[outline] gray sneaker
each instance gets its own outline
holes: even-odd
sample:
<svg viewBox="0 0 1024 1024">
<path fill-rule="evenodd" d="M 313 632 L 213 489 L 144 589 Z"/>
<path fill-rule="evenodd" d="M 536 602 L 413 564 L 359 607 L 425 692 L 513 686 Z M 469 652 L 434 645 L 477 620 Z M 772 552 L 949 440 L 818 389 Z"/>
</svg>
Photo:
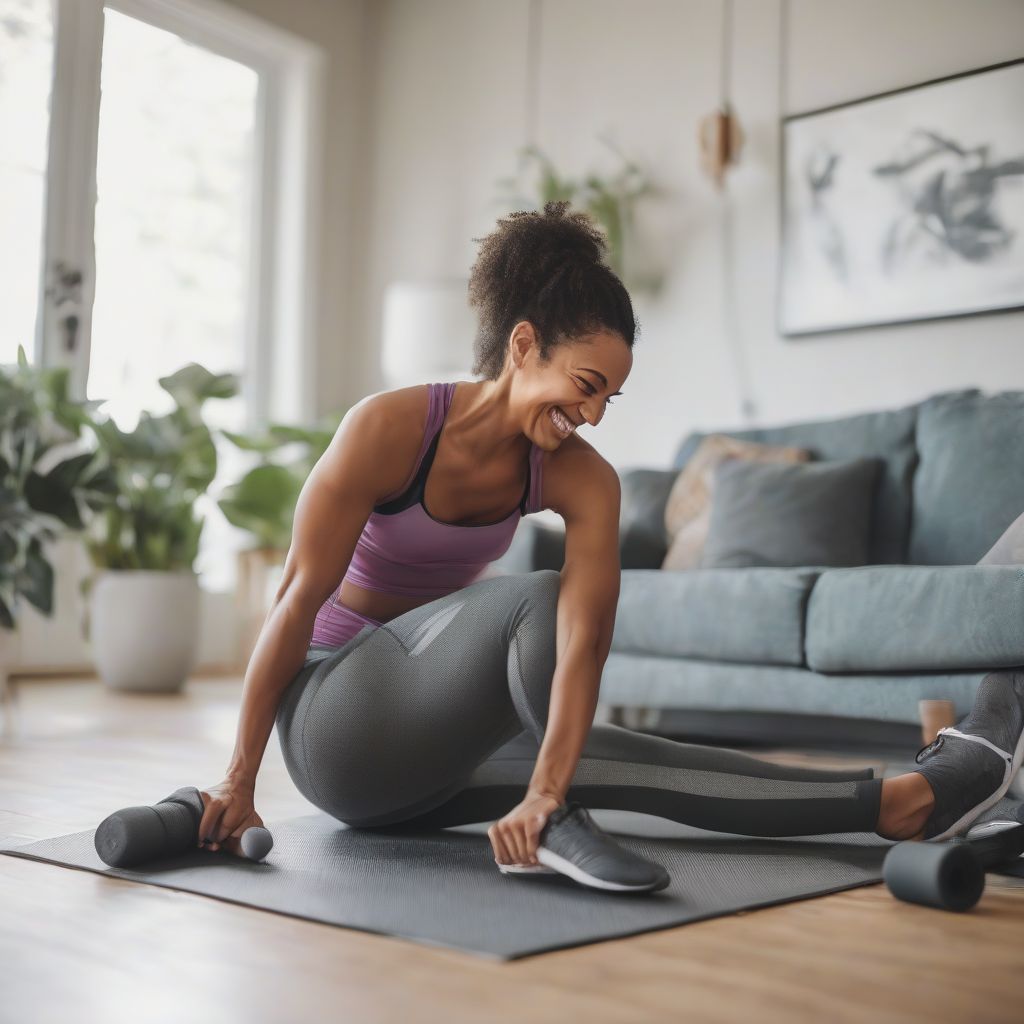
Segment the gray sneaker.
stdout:
<svg viewBox="0 0 1024 1024">
<path fill-rule="evenodd" d="M 934 741 L 919 751 L 916 760 L 935 795 L 935 807 L 924 828 L 924 841 L 941 841 L 963 833 L 980 815 L 1003 797 L 1020 767 L 1024 756 L 1024 670 L 1001 670 L 987 674 L 980 684 L 971 712 L 958 728 L 942 728 Z"/>
<path fill-rule="evenodd" d="M 969 840 L 986 838 L 1017 827 L 1024 825 L 1024 803 L 1009 797 L 1004 797 L 978 816 L 965 834 L 965 838 Z"/>
<path fill-rule="evenodd" d="M 498 864 L 503 873 L 541 874 L 560 873 L 585 886 L 607 891 L 630 892 L 658 891 L 669 885 L 670 877 L 663 867 L 627 851 L 597 825 L 583 806 L 576 802 L 570 802 L 555 809 L 549 816 L 540 836 L 536 855 L 540 866 Z"/>
</svg>

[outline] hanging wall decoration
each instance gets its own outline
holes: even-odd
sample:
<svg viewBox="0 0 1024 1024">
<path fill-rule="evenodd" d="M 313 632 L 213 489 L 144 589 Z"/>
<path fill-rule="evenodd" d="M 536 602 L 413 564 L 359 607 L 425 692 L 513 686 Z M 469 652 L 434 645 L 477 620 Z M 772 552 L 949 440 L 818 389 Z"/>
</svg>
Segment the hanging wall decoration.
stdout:
<svg viewBox="0 0 1024 1024">
<path fill-rule="evenodd" d="M 995 312 L 1024 308 L 1024 78 L 1024 60 L 1018 60 L 782 119 L 781 228 L 778 329 L 788 336 Z"/>
</svg>

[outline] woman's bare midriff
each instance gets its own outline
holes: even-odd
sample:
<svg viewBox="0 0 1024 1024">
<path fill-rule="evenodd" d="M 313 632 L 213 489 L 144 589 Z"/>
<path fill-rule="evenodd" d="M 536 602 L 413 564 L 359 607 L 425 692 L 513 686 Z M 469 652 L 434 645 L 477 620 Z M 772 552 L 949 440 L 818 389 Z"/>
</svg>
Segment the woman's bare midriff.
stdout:
<svg viewBox="0 0 1024 1024">
<path fill-rule="evenodd" d="M 405 612 L 429 602 L 433 598 L 426 598 L 385 593 L 357 586 L 348 580 L 344 580 L 339 592 L 340 603 L 363 615 L 381 622 L 387 622 Z"/>
</svg>

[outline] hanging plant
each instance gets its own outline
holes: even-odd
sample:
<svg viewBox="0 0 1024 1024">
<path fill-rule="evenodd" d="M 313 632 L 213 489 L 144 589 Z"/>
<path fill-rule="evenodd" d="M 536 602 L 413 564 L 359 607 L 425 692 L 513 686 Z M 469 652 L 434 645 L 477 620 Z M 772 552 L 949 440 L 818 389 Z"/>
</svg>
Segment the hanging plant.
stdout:
<svg viewBox="0 0 1024 1024">
<path fill-rule="evenodd" d="M 514 176 L 499 179 L 497 183 L 506 193 L 499 201 L 502 205 L 511 204 L 514 208 L 541 210 L 548 201 L 567 200 L 576 208 L 589 214 L 603 228 L 608 247 L 608 264 L 629 288 L 657 287 L 657 280 L 633 278 L 625 258 L 626 238 L 632 233 L 634 208 L 639 199 L 658 194 L 658 189 L 639 165 L 625 157 L 610 140 L 600 137 L 622 159 L 622 168 L 609 178 L 591 172 L 578 180 L 560 174 L 549 157 L 536 145 L 523 146 L 518 152 L 518 170 Z M 523 181 L 529 174 L 534 169 L 533 195 L 523 191 Z"/>
</svg>

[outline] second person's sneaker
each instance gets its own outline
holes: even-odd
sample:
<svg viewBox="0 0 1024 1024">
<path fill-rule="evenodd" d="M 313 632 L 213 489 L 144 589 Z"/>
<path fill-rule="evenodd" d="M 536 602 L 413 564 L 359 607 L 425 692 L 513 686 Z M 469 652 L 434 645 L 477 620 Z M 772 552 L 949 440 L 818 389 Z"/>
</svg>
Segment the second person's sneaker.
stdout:
<svg viewBox="0 0 1024 1024">
<path fill-rule="evenodd" d="M 999 670 L 987 674 L 980 683 L 971 712 L 958 728 L 942 728 L 933 742 L 917 753 L 918 772 L 928 780 L 935 797 L 935 806 L 924 827 L 924 841 L 942 841 L 965 832 L 980 815 L 1003 797 L 1024 758 L 1024 670 Z"/>
</svg>

